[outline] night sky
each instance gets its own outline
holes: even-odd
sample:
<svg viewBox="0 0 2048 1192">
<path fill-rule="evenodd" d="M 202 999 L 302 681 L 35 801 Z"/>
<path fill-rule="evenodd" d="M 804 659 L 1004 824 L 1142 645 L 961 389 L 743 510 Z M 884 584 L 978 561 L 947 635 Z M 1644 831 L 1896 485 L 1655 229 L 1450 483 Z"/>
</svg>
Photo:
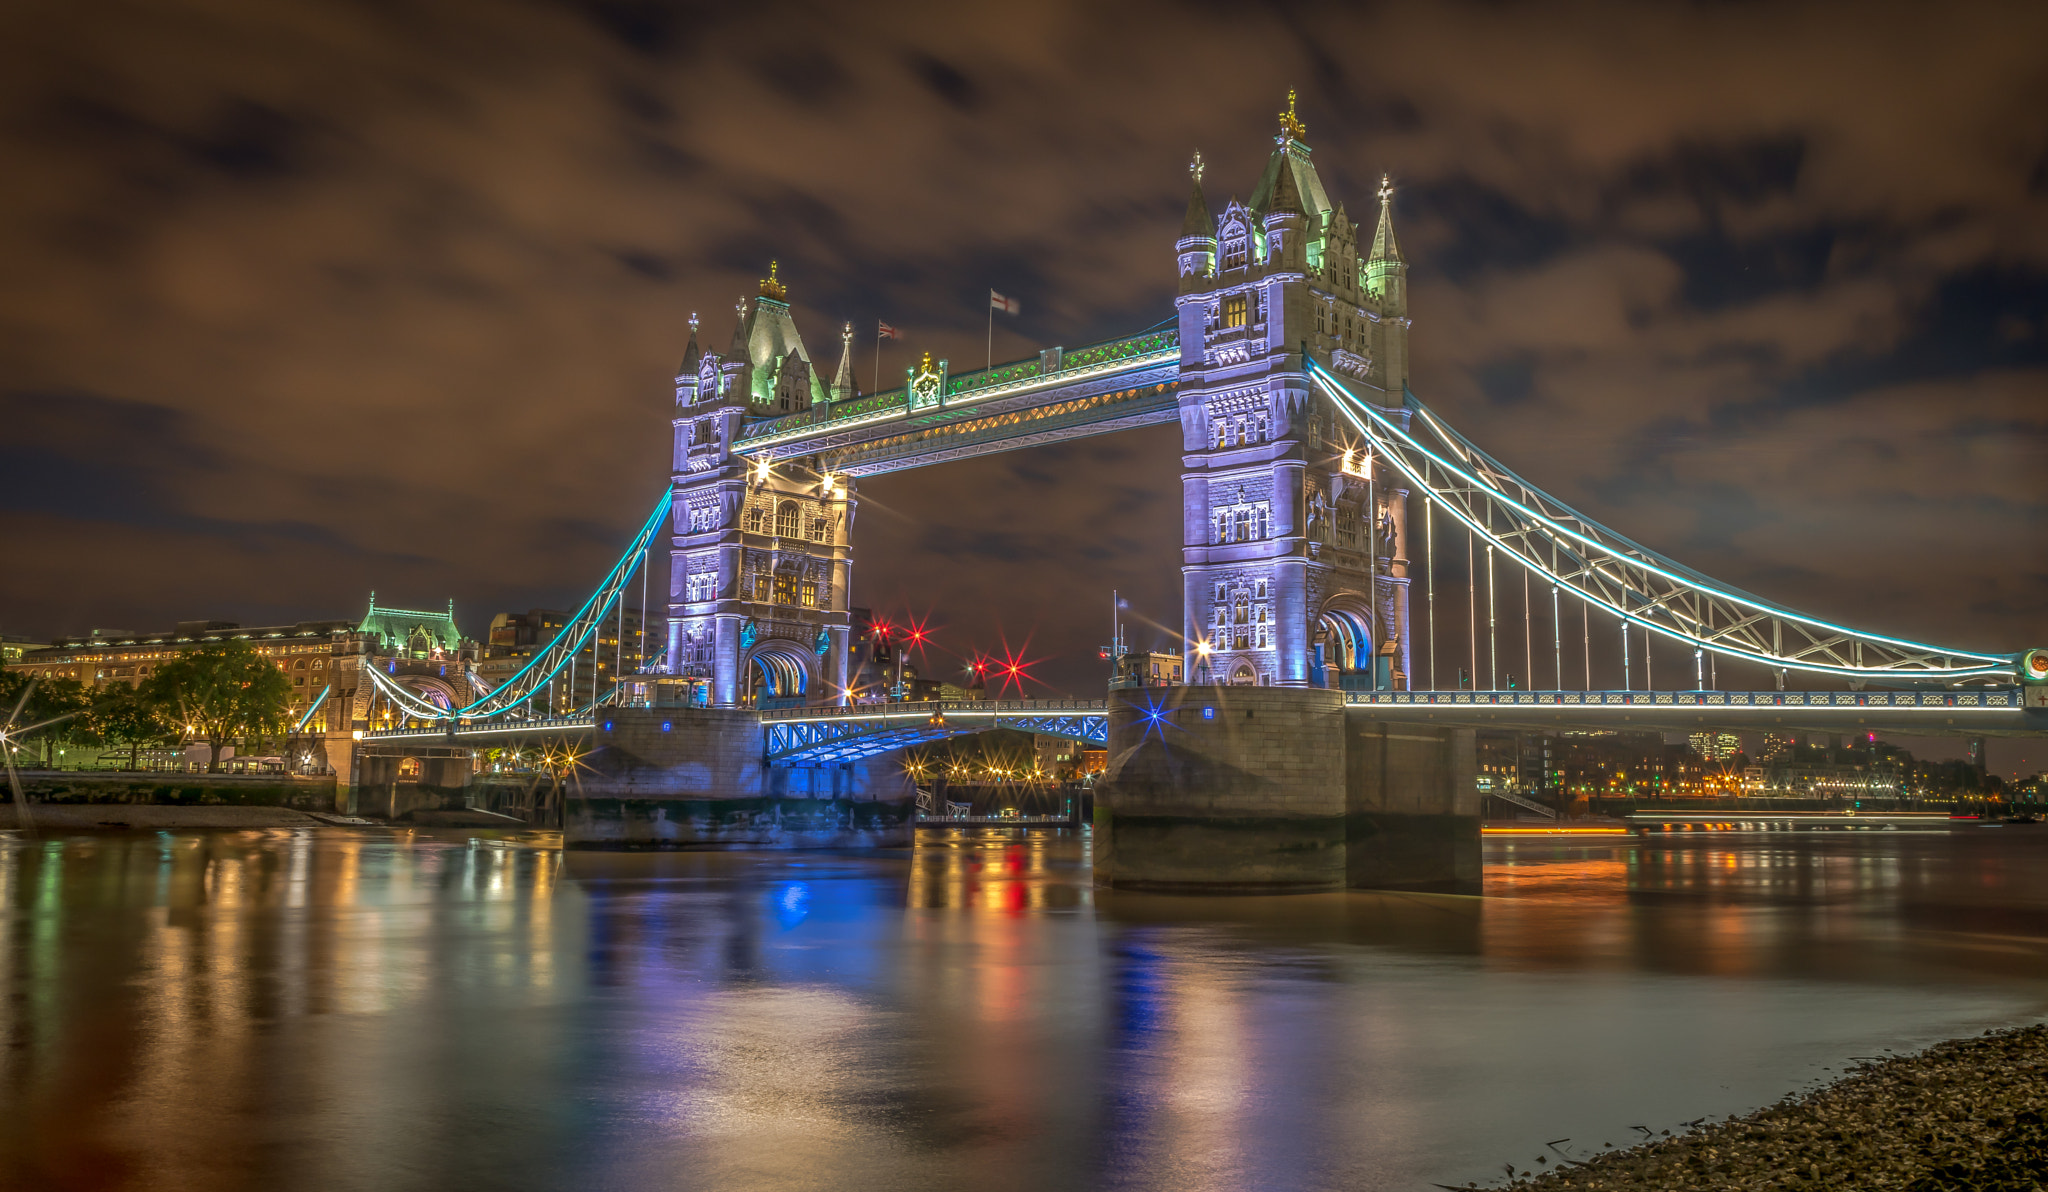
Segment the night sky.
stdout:
<svg viewBox="0 0 2048 1192">
<path fill-rule="evenodd" d="M 1134 332 L 1168 316 L 1188 156 L 1202 150 L 1212 203 L 1249 194 L 1292 86 L 1326 185 L 1362 219 L 1381 171 L 1392 173 L 1411 281 L 1415 391 L 1510 465 L 1612 527 L 1738 586 L 1871 629 L 2001 653 L 2048 642 L 2048 452 L 2048 5 L 1869 5 L 1865 3 L 941 6 L 155 2 L 14 4 L 0 21 L 0 527 L 0 631 L 52 635 L 214 616 L 251 624 L 360 615 L 367 597 L 418 608 L 454 598 L 462 627 L 479 636 L 497 610 L 574 606 L 645 515 L 666 479 L 673 375 L 695 310 L 713 347 L 731 335 L 734 305 L 777 258 L 814 360 L 836 364 L 840 322 L 856 321 L 865 389 L 878 316 L 908 333 L 883 360 L 885 384 L 922 350 L 980 367 L 987 287 L 1022 299 L 1023 316 L 997 319 L 997 359 Z M 1095 691 L 1112 587 L 1178 630 L 1178 428 L 1158 428 L 865 481 L 857 541 L 856 603 L 931 615 L 955 651 L 1023 646 L 1054 690 Z"/>
</svg>

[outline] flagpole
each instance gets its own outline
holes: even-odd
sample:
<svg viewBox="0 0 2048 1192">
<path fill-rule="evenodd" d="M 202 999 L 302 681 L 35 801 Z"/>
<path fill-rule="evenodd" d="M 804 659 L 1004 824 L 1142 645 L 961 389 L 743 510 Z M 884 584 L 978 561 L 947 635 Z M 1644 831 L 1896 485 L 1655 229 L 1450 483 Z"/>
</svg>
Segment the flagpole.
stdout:
<svg viewBox="0 0 2048 1192">
<path fill-rule="evenodd" d="M 874 383 L 871 393 L 879 393 L 879 356 L 882 342 L 881 325 L 878 319 L 877 330 L 877 343 L 874 366 Z"/>
<path fill-rule="evenodd" d="M 987 354 L 985 366 L 985 371 L 992 369 L 992 316 L 994 304 L 993 297 L 994 293 L 991 288 L 987 314 L 988 325 L 987 332 Z"/>
</svg>

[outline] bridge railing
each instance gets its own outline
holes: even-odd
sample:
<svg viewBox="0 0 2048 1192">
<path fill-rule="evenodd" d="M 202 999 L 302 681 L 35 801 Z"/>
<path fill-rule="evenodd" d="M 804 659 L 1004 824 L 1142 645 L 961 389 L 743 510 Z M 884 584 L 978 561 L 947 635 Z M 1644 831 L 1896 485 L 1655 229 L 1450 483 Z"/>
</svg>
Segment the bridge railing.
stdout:
<svg viewBox="0 0 2048 1192">
<path fill-rule="evenodd" d="M 1106 711 L 1106 700 L 1061 699 L 1057 700 L 1001 700 L 929 701 L 787 708 L 762 710 L 758 714 L 761 721 L 842 720 L 925 717 L 935 714 L 987 714 L 1100 713 Z"/>
<path fill-rule="evenodd" d="M 1765 691 L 1457 691 L 1453 692 L 1405 691 L 1347 691 L 1345 701 L 1348 706 L 1491 705 L 1730 707 L 1947 707 L 2016 708 L 2022 706 L 2022 694 L 2019 688 L 1992 688 L 1933 692 Z"/>
</svg>

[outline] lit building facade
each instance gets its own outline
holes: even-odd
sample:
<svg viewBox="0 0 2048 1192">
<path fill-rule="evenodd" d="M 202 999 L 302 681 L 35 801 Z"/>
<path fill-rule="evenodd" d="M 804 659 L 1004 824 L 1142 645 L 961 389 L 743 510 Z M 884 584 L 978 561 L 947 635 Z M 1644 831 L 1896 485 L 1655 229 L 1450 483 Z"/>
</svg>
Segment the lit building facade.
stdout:
<svg viewBox="0 0 2048 1192">
<path fill-rule="evenodd" d="M 1377 223 L 1369 238 L 1327 197 L 1291 101 L 1263 173 L 1246 203 L 1232 197 L 1213 218 L 1204 193 L 1199 155 L 1177 251 L 1181 357 L 1179 399 L 1184 451 L 1184 605 L 1190 682 L 1254 685 L 1406 688 L 1409 665 L 1407 490 L 1372 458 L 1307 379 L 1304 351 L 1403 423 L 1407 372 L 1406 268 L 1391 223 L 1391 189 L 1382 185 Z"/>
<path fill-rule="evenodd" d="M 830 385 L 814 366 L 793 319 L 786 289 L 772 268 L 757 297 L 739 302 L 734 337 L 720 354 L 700 351 L 695 323 L 675 384 L 674 449 L 671 506 L 671 562 L 666 670 L 689 683 L 692 702 L 725 708 L 783 701 L 846 703 L 848 684 L 852 522 L 858 500 L 851 479 L 822 472 L 815 456 L 749 462 L 732 454 L 732 445 L 749 419 L 797 414 L 853 397 L 850 325 L 842 332 L 840 365 Z"/>
<path fill-rule="evenodd" d="M 159 667 L 188 649 L 229 640 L 245 640 L 256 654 L 275 663 L 290 681 L 289 713 L 311 733 L 383 726 L 392 720 L 363 671 L 375 665 L 424 698 L 452 707 L 473 699 L 468 671 L 478 652 L 454 625 L 452 600 L 445 611 L 379 608 L 373 593 L 364 619 L 308 621 L 282 626 L 247 627 L 227 620 L 186 621 L 165 632 L 140 634 L 116 630 L 95 630 L 83 639 L 60 640 L 8 662 L 7 669 L 43 679 L 70 679 L 94 688 L 120 682 L 137 687 Z"/>
</svg>

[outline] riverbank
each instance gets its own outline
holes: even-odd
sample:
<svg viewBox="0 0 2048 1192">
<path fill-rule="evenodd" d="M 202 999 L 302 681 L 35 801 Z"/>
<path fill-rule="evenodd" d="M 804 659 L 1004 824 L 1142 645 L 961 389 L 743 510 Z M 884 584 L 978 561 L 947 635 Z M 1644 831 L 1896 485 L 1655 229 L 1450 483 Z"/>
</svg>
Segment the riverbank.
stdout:
<svg viewBox="0 0 2048 1192">
<path fill-rule="evenodd" d="M 1539 1190 L 1897 1188 L 1912 1192 L 1966 1192 L 2048 1186 L 2048 1026 L 2036 1025 L 1938 1044 L 1920 1053 L 1862 1062 L 1837 1081 L 1757 1111 L 1581 1161 L 1558 1149 L 1496 1187 Z"/>
<path fill-rule="evenodd" d="M 97 829 L 173 830 L 178 829 L 244 829 L 282 827 L 318 827 L 323 822 L 306 813 L 286 807 L 219 804 L 181 805 L 140 803 L 30 803 L 30 818 L 35 831 L 63 831 Z M 0 806 L 0 830 L 17 829 L 19 822 L 12 806 Z"/>
</svg>

